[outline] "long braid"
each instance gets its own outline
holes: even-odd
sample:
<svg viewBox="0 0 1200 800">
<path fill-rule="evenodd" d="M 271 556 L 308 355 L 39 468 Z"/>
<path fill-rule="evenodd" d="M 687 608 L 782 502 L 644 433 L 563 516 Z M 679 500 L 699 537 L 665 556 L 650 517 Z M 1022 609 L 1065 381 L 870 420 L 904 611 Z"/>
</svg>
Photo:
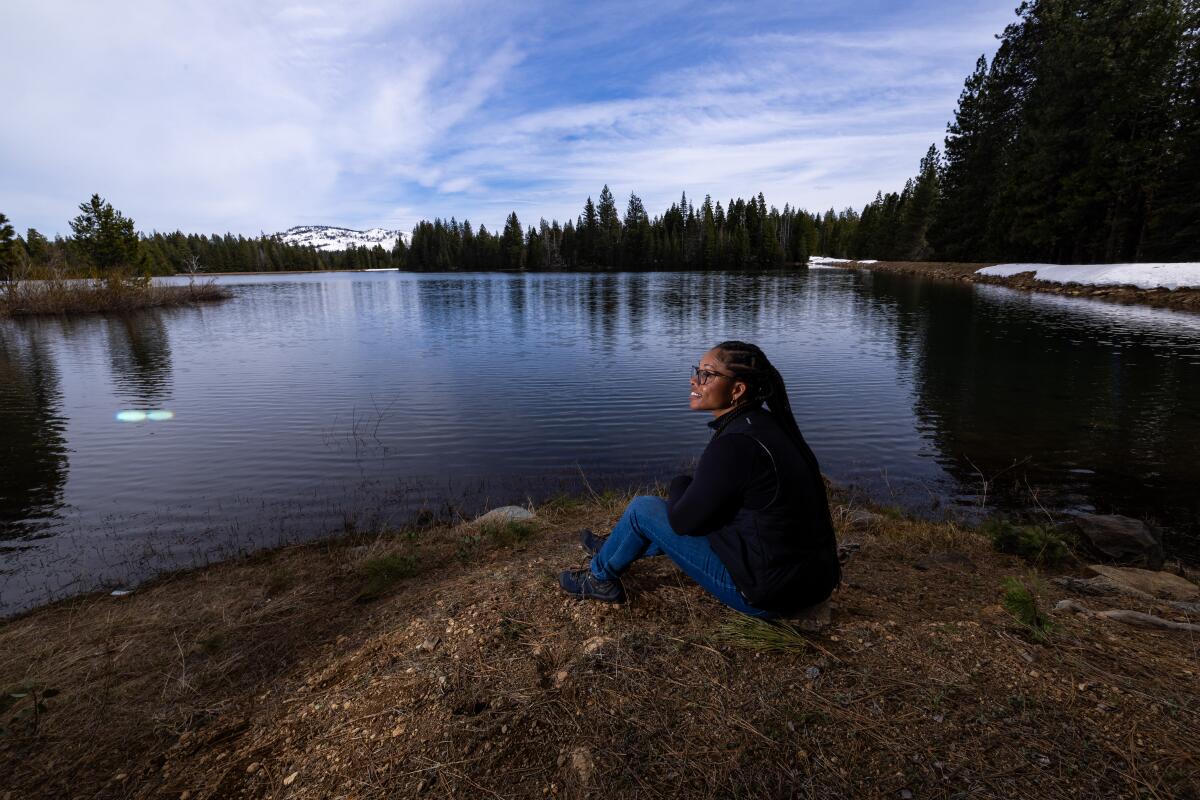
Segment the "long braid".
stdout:
<svg viewBox="0 0 1200 800">
<path fill-rule="evenodd" d="M 827 492 L 817 459 L 804 438 L 795 419 L 781 374 L 758 346 L 737 340 L 719 343 L 716 348 L 721 354 L 723 364 L 739 379 L 748 385 L 750 402 L 764 402 L 772 415 L 800 450 L 802 457 L 809 466 L 816 484 L 816 495 L 820 500 L 827 519 L 829 515 Z"/>
<path fill-rule="evenodd" d="M 746 383 L 749 390 L 749 402 L 764 402 L 790 437 L 799 444 L 804 441 L 793 415 L 781 375 L 759 347 L 749 343 L 734 340 L 720 343 L 714 348 L 721 352 L 722 361 L 737 379 Z"/>
</svg>

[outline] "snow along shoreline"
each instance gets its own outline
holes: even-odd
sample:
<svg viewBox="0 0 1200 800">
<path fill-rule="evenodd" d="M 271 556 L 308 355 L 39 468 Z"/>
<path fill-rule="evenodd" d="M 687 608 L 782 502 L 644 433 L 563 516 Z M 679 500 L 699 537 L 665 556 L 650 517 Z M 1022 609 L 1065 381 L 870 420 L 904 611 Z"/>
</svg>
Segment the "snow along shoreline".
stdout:
<svg viewBox="0 0 1200 800">
<path fill-rule="evenodd" d="M 1032 272 L 1036 280 L 1064 284 L 1071 283 L 1096 286 L 1135 286 L 1142 289 L 1160 289 L 1200 288 L 1200 263 L 1152 263 L 1077 265 L 1058 265 L 1027 263 L 1001 264 L 980 269 L 974 274 L 982 276 L 1005 278 Z"/>
<path fill-rule="evenodd" d="M 1035 280 L 1061 284 L 1073 283 L 1096 286 L 1133 286 L 1143 289 L 1161 289 L 1200 288 L 1200 262 L 1187 262 L 1165 263 L 1098 264 L 1094 265 L 1062 265 L 1031 263 L 1009 263 L 985 267 L 976 271 L 975 275 L 998 278 L 1007 278 L 1026 273 L 1032 273 Z M 809 263 L 815 265 L 877 264 L 877 260 L 861 260 L 814 256 L 809 258 Z"/>
</svg>

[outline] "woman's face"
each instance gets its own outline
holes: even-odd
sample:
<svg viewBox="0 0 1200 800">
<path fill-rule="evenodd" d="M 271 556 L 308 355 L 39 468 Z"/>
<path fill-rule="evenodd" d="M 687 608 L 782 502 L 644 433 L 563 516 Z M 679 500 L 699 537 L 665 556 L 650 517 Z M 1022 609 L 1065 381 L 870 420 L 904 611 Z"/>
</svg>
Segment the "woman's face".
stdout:
<svg viewBox="0 0 1200 800">
<path fill-rule="evenodd" d="M 691 380 L 690 409 L 710 411 L 715 417 L 730 411 L 746 390 L 746 383 L 733 378 L 731 372 L 720 359 L 720 352 L 714 348 L 703 355 L 698 364 L 700 375 L 693 374 Z"/>
</svg>

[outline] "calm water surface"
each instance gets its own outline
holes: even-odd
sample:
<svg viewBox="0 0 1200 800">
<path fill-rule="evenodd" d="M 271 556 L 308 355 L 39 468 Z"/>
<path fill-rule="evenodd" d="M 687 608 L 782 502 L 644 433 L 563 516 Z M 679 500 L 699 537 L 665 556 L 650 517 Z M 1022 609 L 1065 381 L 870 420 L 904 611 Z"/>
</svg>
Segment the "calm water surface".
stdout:
<svg viewBox="0 0 1200 800">
<path fill-rule="evenodd" d="M 687 410 L 689 367 L 708 346 L 728 337 L 760 343 L 785 375 L 798 419 L 829 477 L 874 498 L 936 515 L 1015 507 L 1119 512 L 1156 521 L 1176 551 L 1196 555 L 1199 525 L 1200 316 L 865 272 L 814 269 L 793 274 L 333 274 L 223 278 L 237 296 L 222 304 L 121 316 L 0 323 L 0 614 L 95 586 L 132 584 L 158 571 L 341 529 L 403 523 L 422 508 L 469 513 L 486 505 L 540 498 L 583 485 L 626 487 L 674 475 L 698 455 L 707 440 L 706 417 Z M 121 410 L 173 412 L 173 419 L 119 422 Z"/>
</svg>

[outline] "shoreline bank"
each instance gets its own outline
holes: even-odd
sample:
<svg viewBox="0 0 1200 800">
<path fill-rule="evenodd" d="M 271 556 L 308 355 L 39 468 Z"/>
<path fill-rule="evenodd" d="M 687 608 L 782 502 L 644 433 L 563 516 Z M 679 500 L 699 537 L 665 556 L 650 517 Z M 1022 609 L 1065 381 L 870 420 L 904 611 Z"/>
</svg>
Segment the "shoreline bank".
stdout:
<svg viewBox="0 0 1200 800">
<path fill-rule="evenodd" d="M 1054 629 L 1040 642 L 1000 605 L 1007 577 L 1033 585 L 1043 610 L 1072 595 L 1014 557 L 997 554 L 983 536 L 959 526 L 836 506 L 840 542 L 855 545 L 828 630 L 803 636 L 750 624 L 720 606 L 663 558 L 638 563 L 625 580 L 632 600 L 625 606 L 581 603 L 558 593 L 556 572 L 587 562 L 572 535 L 579 527 L 607 530 L 629 498 L 606 495 L 547 503 L 530 523 L 483 529 L 466 525 L 433 526 L 292 546 L 157 579 L 122 598 L 93 593 L 0 622 L 0 687 L 25 685 L 45 699 L 36 720 L 13 721 L 15 704 L 0 719 L 0 796 L 206 797 L 450 796 L 561 797 L 649 795 L 679 797 L 776 796 L 1008 796 L 1193 796 L 1200 791 L 1189 735 L 1200 725 L 1200 691 L 1194 659 L 1197 634 L 1142 629 L 1072 614 L 1051 614 Z M 1133 602 L 1093 597 L 1089 607 Z M 1143 600 L 1138 610 L 1170 613 Z"/>
<path fill-rule="evenodd" d="M 990 284 L 1019 290 L 1095 299 L 1124 304 L 1136 304 L 1196 312 L 1200 312 L 1200 289 L 1189 288 L 1169 289 L 1145 289 L 1134 286 L 1102 285 L 1098 286 L 1037 280 L 1032 272 L 1004 277 L 977 274 L 980 269 L 995 265 L 991 263 L 929 262 L 903 262 L 839 260 L 819 262 L 819 266 L 853 269 L 864 269 L 912 276 Z"/>
<path fill-rule="evenodd" d="M 150 285 L 132 285 L 120 282 L 111 283 L 102 279 L 57 279 L 16 282 L 0 288 L 0 319 L 11 319 L 52 316 L 73 316 L 97 313 L 126 313 L 145 309 L 174 307 L 222 301 L 234 296 L 228 289 L 218 286 L 213 281 L 179 286 Z"/>
</svg>

